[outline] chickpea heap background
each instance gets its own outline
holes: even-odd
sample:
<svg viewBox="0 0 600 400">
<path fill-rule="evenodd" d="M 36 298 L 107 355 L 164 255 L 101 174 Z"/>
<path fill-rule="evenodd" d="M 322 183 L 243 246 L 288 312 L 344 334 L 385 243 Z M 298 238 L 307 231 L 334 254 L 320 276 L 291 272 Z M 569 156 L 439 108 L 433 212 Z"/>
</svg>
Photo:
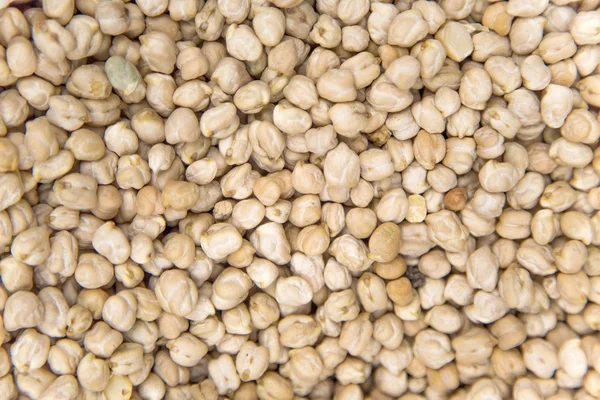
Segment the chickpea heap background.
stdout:
<svg viewBox="0 0 600 400">
<path fill-rule="evenodd" d="M 600 0 L 395 0 L 144 0 L 50 0 L 17 8 L 0 0 L 0 343 L 0 400 L 175 399 L 216 400 L 502 400 L 588 400 L 600 398 L 600 243 Z"/>
</svg>

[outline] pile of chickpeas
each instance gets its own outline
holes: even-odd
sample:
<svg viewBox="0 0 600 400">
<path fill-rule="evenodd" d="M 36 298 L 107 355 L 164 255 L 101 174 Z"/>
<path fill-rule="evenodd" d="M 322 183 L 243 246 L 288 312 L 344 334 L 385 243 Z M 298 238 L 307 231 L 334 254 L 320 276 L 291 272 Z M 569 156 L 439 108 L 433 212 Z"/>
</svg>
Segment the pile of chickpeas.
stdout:
<svg viewBox="0 0 600 400">
<path fill-rule="evenodd" d="M 593 400 L 600 394 L 600 0 L 42 0 L 0 0 L 0 400 L 504 400 Z"/>
</svg>

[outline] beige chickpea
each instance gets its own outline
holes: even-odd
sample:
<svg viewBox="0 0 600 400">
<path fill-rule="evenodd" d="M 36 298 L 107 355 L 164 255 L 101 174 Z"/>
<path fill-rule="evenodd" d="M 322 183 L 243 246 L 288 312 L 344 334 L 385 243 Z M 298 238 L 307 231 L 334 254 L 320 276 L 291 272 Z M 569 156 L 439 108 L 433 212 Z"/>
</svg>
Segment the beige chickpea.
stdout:
<svg viewBox="0 0 600 400">
<path fill-rule="evenodd" d="M 268 104 L 270 100 L 270 92 L 267 84 L 261 81 L 252 81 L 239 89 L 234 96 L 233 101 L 237 108 L 248 114 L 254 114 L 260 112 L 266 104 Z"/>
<path fill-rule="evenodd" d="M 16 89 L 9 89 L 0 93 L 0 116 L 2 117 L 5 127 L 12 127 L 17 126 L 25 122 L 26 119 L 30 110 L 28 105 L 26 99 L 22 97 Z"/>
<path fill-rule="evenodd" d="M 400 90 L 388 79 L 386 75 L 380 75 L 374 82 L 367 92 L 367 100 L 375 109 L 387 112 L 396 112 L 404 110 L 410 105 L 413 100 L 413 92 Z"/>
<path fill-rule="evenodd" d="M 161 274 L 155 288 L 155 293 L 160 305 L 166 312 L 170 312 L 178 316 L 184 316 L 192 312 L 198 301 L 198 294 L 196 286 L 186 272 L 179 270 L 170 270 Z"/>
<path fill-rule="evenodd" d="M 447 125 L 447 130 L 449 135 L 461 138 L 474 136 L 473 135 L 481 118 L 479 112 L 465 106 L 461 106 L 458 110 L 448 118 Z"/>
<path fill-rule="evenodd" d="M 425 130 L 421 130 L 414 139 L 413 144 L 413 151 L 415 159 L 422 167 L 428 170 L 432 170 L 438 162 L 442 161 L 446 148 L 445 142 L 442 136 L 438 134 L 432 134 Z"/>
<path fill-rule="evenodd" d="M 167 390 L 166 385 L 159 375 L 155 373 L 151 372 L 148 376 L 139 386 L 139 394 L 149 399 L 154 399 L 163 398 L 165 395 Z"/>
<path fill-rule="evenodd" d="M 234 23 L 227 28 L 225 36 L 226 40 L 227 51 L 235 58 L 242 61 L 255 61 L 259 59 L 263 50 L 263 45 L 250 26 L 242 25 L 238 25 Z"/>
<path fill-rule="evenodd" d="M 357 283 L 357 294 L 362 305 L 366 311 L 371 312 L 385 310 L 387 306 L 387 298 L 385 294 L 385 284 L 383 280 L 377 276 L 371 273 L 363 273 Z"/>
<path fill-rule="evenodd" d="M 260 6 L 252 9 L 253 15 L 252 22 L 252 26 L 256 35 L 264 46 L 269 46 L 273 47 L 280 43 L 284 35 L 286 26 L 286 18 L 283 12 L 277 8 Z"/>
<path fill-rule="evenodd" d="M 340 69 L 345 70 L 350 70 L 354 77 L 354 85 L 356 89 L 366 88 L 368 86 L 381 74 L 380 70 L 379 61 L 370 53 L 365 51 L 347 59 L 340 65 Z"/>
<path fill-rule="evenodd" d="M 488 291 L 494 290 L 498 281 L 498 274 L 499 264 L 489 245 L 478 249 L 470 255 L 466 267 L 467 279 L 472 287 L 476 289 L 482 289 Z"/>
<path fill-rule="evenodd" d="M 291 277 L 281 277 L 277 279 L 275 289 L 275 298 L 279 304 L 286 306 L 297 307 L 308 303 L 312 300 L 313 292 L 309 282 L 299 276 L 293 276 Z"/>
<path fill-rule="evenodd" d="M 570 89 L 560 85 L 550 84 L 546 88 L 542 97 L 541 106 L 542 119 L 550 128 L 560 128 L 564 123 L 573 106 L 572 93 Z"/>
<path fill-rule="evenodd" d="M 498 295 L 494 293 L 488 293 L 484 291 L 477 291 L 473 298 L 473 303 L 465 309 L 466 314 L 468 318 L 476 322 L 485 323 L 492 323 L 503 317 L 507 313 L 509 308 L 504 300 Z"/>
<path fill-rule="evenodd" d="M 66 95 L 57 95 L 51 97 L 48 103 L 49 107 L 47 115 L 49 121 L 53 124 L 67 130 L 74 131 L 80 128 L 84 123 L 89 121 L 90 119 L 89 113 L 84 104 L 72 96 Z"/>
<path fill-rule="evenodd" d="M 106 128 L 104 135 L 104 140 L 107 148 L 120 156 L 131 154 L 137 152 L 139 145 L 138 135 L 131 129 L 130 121 L 126 120 L 122 120 Z"/>
<path fill-rule="evenodd" d="M 5 329 L 10 332 L 20 329 L 33 327 L 43 320 L 44 308 L 43 304 L 39 298 L 33 293 L 24 291 L 18 291 L 9 296 L 5 304 L 3 316 Z"/>
<path fill-rule="evenodd" d="M 591 149 L 581 143 L 574 143 L 562 137 L 552 143 L 549 150 L 549 155 L 557 164 L 570 167 L 578 168 L 582 168 L 589 164 L 593 158 L 593 155 Z"/>
<path fill-rule="evenodd" d="M 92 391 L 102 391 L 108 384 L 110 374 L 109 365 L 105 360 L 95 357 L 93 353 L 88 353 L 80 362 L 77 368 L 77 377 L 83 388 Z"/>
<path fill-rule="evenodd" d="M 67 54 L 76 49 L 76 43 L 73 35 L 57 21 L 53 19 L 47 19 L 43 18 L 33 23 L 32 30 L 32 38 L 35 45 L 43 54 L 55 63 L 59 63 L 65 60 Z"/>
<path fill-rule="evenodd" d="M 285 13 L 285 26 L 288 34 L 301 39 L 307 39 L 312 27 L 318 19 L 318 14 L 309 3 L 301 2 L 298 4 L 284 9 Z M 291 2 L 295 4 L 297 2 Z"/>
<path fill-rule="evenodd" d="M 580 81 L 576 84 L 576 88 L 579 90 L 581 95 L 586 102 L 591 105 L 596 106 L 600 104 L 600 100 L 596 94 L 595 96 L 595 89 L 598 85 L 598 80 L 597 75 L 592 75 Z"/>
<path fill-rule="evenodd" d="M 172 73 L 176 63 L 178 50 L 176 45 L 172 38 L 161 32 L 154 31 L 141 36 L 140 37 L 140 41 L 141 45 L 140 50 L 141 59 L 145 62 L 152 71 L 167 74 Z"/>
<path fill-rule="evenodd" d="M 342 235 L 333 241 L 329 249 L 329 253 L 335 257 L 338 262 L 339 262 L 352 272 L 357 272 L 366 270 L 371 265 L 373 261 L 368 258 L 368 247 L 362 242 L 350 235 Z"/>
<path fill-rule="evenodd" d="M 195 17 L 195 25 L 198 36 L 203 40 L 208 41 L 215 41 L 221 34 L 225 20 L 225 19 L 218 9 L 216 0 L 210 0 L 206 4 Z"/>
<path fill-rule="evenodd" d="M 366 108 L 363 103 L 354 102 L 337 103 L 329 109 L 328 115 L 333 125 L 333 128 L 335 132 L 342 136 L 350 138 L 358 138 L 360 131 L 365 129 L 368 122 L 366 112 Z"/>
<path fill-rule="evenodd" d="M 352 320 L 359 314 L 359 307 L 354 293 L 350 288 L 342 291 L 332 293 L 325 303 L 324 306 L 324 311 L 328 318 L 335 322 L 340 322 Z"/>
<path fill-rule="evenodd" d="M 476 151 L 478 156 L 485 159 L 493 159 L 503 154 L 505 150 L 504 143 L 504 136 L 500 135 L 497 131 L 489 127 L 484 127 L 479 129 L 475 132 L 474 137 L 477 147 Z"/>
<path fill-rule="evenodd" d="M 167 143 L 174 145 L 184 142 L 193 142 L 199 139 L 201 134 L 198 124 L 198 119 L 191 109 L 180 107 L 182 108 L 176 108 L 169 116 L 165 122 L 165 135 Z"/>
<path fill-rule="evenodd" d="M 248 291 L 253 283 L 249 276 L 242 271 L 234 268 L 227 268 L 218 277 L 213 286 L 213 293 L 211 299 L 212 302 L 217 309 L 230 309 L 241 303 L 248 295 Z"/>
<path fill-rule="evenodd" d="M 446 154 L 442 161 L 443 165 L 451 169 L 458 174 L 464 174 L 470 171 L 476 158 L 476 141 L 472 138 L 450 138 L 445 141 L 446 149 Z"/>
<path fill-rule="evenodd" d="M 76 304 L 70 308 L 67 314 L 67 337 L 74 340 L 81 339 L 86 331 L 91 327 L 93 320 L 91 312 L 86 308 L 78 304 Z"/>
<path fill-rule="evenodd" d="M 5 47 L 9 41 L 15 36 L 22 35 L 28 38 L 30 37 L 28 21 L 21 11 L 14 7 L 8 7 L 1 15 L 3 23 L 3 28 L 0 35 L 1 39 L 0 44 Z"/>
<path fill-rule="evenodd" d="M 235 391 L 240 385 L 240 378 L 235 368 L 234 362 L 231 356 L 224 354 L 217 358 L 209 361 L 208 368 L 209 375 L 215 384 L 219 393 L 224 394 L 231 391 Z"/>
<path fill-rule="evenodd" d="M 341 28 L 337 20 L 326 14 L 322 14 L 313 26 L 309 36 L 314 42 L 325 48 L 333 48 L 341 42 L 342 36 Z"/>
<path fill-rule="evenodd" d="M 94 289 L 99 288 L 109 283 L 113 277 L 114 273 L 112 264 L 105 258 L 99 254 L 89 253 L 84 253 L 79 256 L 78 263 L 75 272 L 75 278 L 82 287 L 89 289 Z"/>
<path fill-rule="evenodd" d="M 277 278 L 279 274 L 279 269 L 278 271 L 277 266 L 268 260 L 255 257 L 251 264 L 247 267 L 247 271 L 248 275 L 256 285 L 260 288 L 266 288 L 272 284 Z"/>
<path fill-rule="evenodd" d="M 522 84 L 522 80 L 518 65 L 510 57 L 492 56 L 485 62 L 484 69 L 487 71 L 491 78 L 493 83 L 493 94 L 498 95 L 503 95 L 516 89 Z"/>
<path fill-rule="evenodd" d="M 232 135 L 239 126 L 239 118 L 236 113 L 236 107 L 231 103 L 223 103 L 218 106 L 211 109 L 204 113 L 200 119 L 200 129 L 203 135 L 207 137 L 214 137 L 219 139 L 223 139 Z"/>
<path fill-rule="evenodd" d="M 275 124 L 267 121 L 253 121 L 249 128 L 248 136 L 251 148 L 255 157 L 264 157 L 270 160 L 276 160 L 280 158 L 285 148 L 285 138 L 283 134 Z M 278 119 L 282 117 L 279 114 Z M 280 124 L 279 124 L 282 128 L 284 127 Z"/>
<path fill-rule="evenodd" d="M 144 81 L 146 85 L 146 98 L 150 106 L 162 117 L 168 117 L 175 108 L 173 101 L 173 95 L 176 89 L 176 84 L 174 80 L 171 76 L 157 73 L 150 73 L 144 76 Z M 147 123 L 153 120 L 155 115 L 148 109 L 139 120 L 140 123 Z M 152 127 L 151 133 L 161 132 L 163 127 L 161 123 Z M 135 126 L 132 125 L 135 131 L 140 135 Z M 141 113 L 146 110 L 140 110 Z M 149 133 L 141 133 L 143 135 Z M 152 143 L 156 143 L 155 139 Z"/>
<path fill-rule="evenodd" d="M 549 378 L 559 366 L 556 350 L 552 344 L 542 339 L 533 339 L 526 342 L 522 345 L 523 353 L 523 357 L 526 367 L 530 370 L 537 376 L 541 378 Z"/>
<path fill-rule="evenodd" d="M 277 373 L 268 370 L 262 377 L 258 379 L 257 384 L 256 391 L 259 397 L 270 400 L 274 399 L 291 400 L 293 399 L 294 395 L 291 382 Z"/>
<path fill-rule="evenodd" d="M 258 346 L 253 342 L 248 341 L 242 345 L 239 352 L 236 357 L 235 363 L 236 369 L 242 381 L 246 382 L 258 379 L 266 372 L 268 366 L 269 356 L 269 352 L 267 348 L 262 346 Z"/>
<path fill-rule="evenodd" d="M 279 312 L 275 299 L 264 293 L 257 293 L 250 298 L 249 310 L 252 327 L 259 329 L 265 329 L 275 322 L 279 319 Z"/>
<path fill-rule="evenodd" d="M 33 227 L 18 234 L 12 242 L 10 250 L 15 259 L 20 261 L 28 265 L 35 265 L 43 263 L 47 259 L 50 254 L 49 232 L 44 227 Z"/>
<path fill-rule="evenodd" d="M 471 56 L 473 61 L 480 62 L 486 62 L 490 57 L 497 56 L 510 56 L 512 52 L 510 48 L 509 39 L 504 36 L 499 35 L 494 32 L 488 32 L 487 31 L 476 33 L 473 37 L 474 50 Z"/>
<path fill-rule="evenodd" d="M 590 11 L 578 13 L 571 22 L 570 32 L 573 38 L 578 45 L 592 44 L 596 43 L 597 36 L 594 30 L 597 25 L 596 19 L 598 15 L 597 10 L 595 11 Z"/>
<path fill-rule="evenodd" d="M 332 291 L 341 290 L 347 289 L 350 285 L 352 281 L 352 278 L 348 269 L 333 259 L 329 259 L 325 267 L 324 272 L 324 280 L 327 287 Z"/>
<path fill-rule="evenodd" d="M 600 135 L 600 126 L 598 122 L 593 119 L 593 115 L 586 110 L 578 109 L 574 110 L 568 115 L 564 124 L 561 128 L 561 135 L 566 139 L 572 142 L 579 143 L 585 143 L 587 144 L 596 140 L 595 138 Z"/>
<path fill-rule="evenodd" d="M 375 181 L 387 178 L 393 174 L 394 170 L 394 166 L 389 152 L 381 149 L 371 149 L 365 151 L 360 154 L 359 158 L 361 170 L 361 177 L 368 181 Z"/>
<path fill-rule="evenodd" d="M 115 279 L 123 284 L 127 288 L 132 288 L 136 286 L 143 280 L 144 274 L 143 269 L 134 263 L 130 262 L 129 262 L 115 266 Z M 137 235 L 136 237 L 141 237 L 141 235 Z"/>
<path fill-rule="evenodd" d="M 177 316 L 173 314 L 163 312 L 157 320 L 157 324 L 160 336 L 162 336 L 170 340 L 177 338 L 180 334 L 186 331 L 189 327 L 189 322 L 186 318 Z"/>
<path fill-rule="evenodd" d="M 98 23 L 92 16 L 84 15 L 74 15 L 66 26 L 66 28 L 72 35 L 75 40 L 75 48 L 66 55 L 69 60 L 76 60 L 94 55 L 100 52 L 104 47 L 106 41 Z M 69 7 L 68 2 L 64 2 L 63 7 Z M 62 15 L 68 15 L 68 13 Z"/>
<path fill-rule="evenodd" d="M 46 287 L 39 292 L 38 296 L 44 307 L 44 316 L 36 328 L 41 332 L 52 337 L 61 337 L 65 336 L 67 329 L 67 315 L 69 307 L 64 296 L 60 290 L 52 287 Z"/>
<path fill-rule="evenodd" d="M 65 143 L 64 148 L 68 150 L 72 153 L 76 160 L 85 161 L 96 161 L 100 159 L 104 156 L 106 149 L 105 144 L 101 136 L 88 129 L 78 129 L 70 135 L 69 139 Z"/>
<path fill-rule="evenodd" d="M 496 227 L 498 234 L 503 237 L 510 239 L 516 239 L 518 238 L 523 239 L 527 237 L 531 234 L 530 225 L 532 217 L 530 213 L 522 210 L 520 211 L 509 209 L 505 209 L 501 216 L 499 217 L 499 221 Z"/>
<path fill-rule="evenodd" d="M 51 346 L 48 356 L 48 364 L 52 371 L 57 374 L 62 375 L 70 374 L 71 375 L 75 374 L 78 365 L 84 355 L 84 351 L 78 343 L 70 339 L 61 339 Z"/>
<path fill-rule="evenodd" d="M 558 215 L 553 214 L 552 210 L 539 210 L 533 217 L 531 223 L 532 238 L 540 245 L 546 245 L 556 237 L 558 233 L 560 225 Z"/>
<path fill-rule="evenodd" d="M 25 329 L 10 347 L 10 354 L 12 363 L 18 373 L 24 374 L 42 367 L 45 363 L 47 359 L 50 346 L 49 337 L 39 333 L 34 329 Z"/>
<path fill-rule="evenodd" d="M 598 56 L 600 56 L 597 47 L 590 45 L 584 45 L 579 48 L 577 52 L 573 57 L 573 60 L 576 65 L 577 69 L 581 76 L 587 76 L 591 74 L 598 64 Z"/>
<path fill-rule="evenodd" d="M 58 139 L 47 118 L 42 117 L 28 122 L 25 124 L 26 130 L 24 140 L 24 144 L 26 147 L 28 152 L 36 161 L 41 162 L 45 161 L 58 153 L 59 147 Z"/>
<path fill-rule="evenodd" d="M 300 251 L 309 256 L 317 256 L 324 253 L 329 245 L 330 239 L 329 231 L 326 224 L 323 223 L 318 225 L 311 225 L 304 228 L 300 231 L 296 240 L 296 245 Z"/>
<path fill-rule="evenodd" d="M 373 232 L 369 240 L 369 248 L 370 252 L 369 257 L 373 259 L 377 262 L 390 262 L 396 257 L 400 249 L 401 241 L 401 234 L 400 229 L 395 223 L 387 222 L 378 226 Z"/>
<path fill-rule="evenodd" d="M 306 76 L 313 80 L 317 80 L 319 78 L 326 72 L 331 69 L 337 68 L 340 66 L 341 62 L 337 54 L 332 51 L 319 46 L 318 48 L 313 51 L 306 62 Z"/>
<path fill-rule="evenodd" d="M 132 129 L 138 136 L 142 140 L 150 144 L 155 144 L 165 140 L 164 121 L 157 112 L 150 108 L 145 108 L 135 113 L 131 120 L 131 125 Z"/>
<path fill-rule="evenodd" d="M 408 211 L 409 203 L 405 192 L 401 188 L 397 188 L 385 192 L 375 209 L 378 219 L 384 222 L 392 222 L 399 223 L 403 221 Z"/>
<path fill-rule="evenodd" d="M 518 209 L 524 208 L 528 209 L 532 208 L 538 201 L 544 189 L 544 181 L 543 176 L 533 172 L 527 172 L 515 187 L 508 192 L 507 197 L 508 202 L 513 208 Z"/>
<path fill-rule="evenodd" d="M 0 387 L 2 387 L 3 392 L 6 393 L 7 398 L 15 398 L 15 399 L 19 396 L 19 392 L 14 382 L 13 375 L 9 374 L 8 374 L 1 378 L 0 379 Z"/>
<path fill-rule="evenodd" d="M 430 239 L 445 250 L 455 252 L 460 251 L 466 246 L 466 242 L 468 235 L 466 228 L 460 222 L 456 214 L 447 210 L 443 210 L 437 213 L 430 214 L 426 217 L 426 221 L 429 231 Z"/>
<path fill-rule="evenodd" d="M 96 6 L 94 16 L 98 22 L 103 33 L 108 35 L 117 36 L 126 32 L 130 22 L 124 2 L 118 2 L 114 3 L 109 1 L 100 1 Z"/>
<path fill-rule="evenodd" d="M 479 172 L 479 179 L 483 188 L 489 192 L 493 193 L 506 192 L 513 188 L 518 182 L 518 171 L 512 164 L 506 163 L 501 163 L 494 161 L 488 161 Z"/>
<path fill-rule="evenodd" d="M 413 301 L 413 290 L 410 282 L 406 277 L 401 277 L 401 278 L 388 282 L 386 286 L 386 291 L 390 300 L 392 300 L 394 304 L 402 307 L 407 305 Z"/>
<path fill-rule="evenodd" d="M 473 40 L 470 36 L 467 30 L 463 25 L 453 21 L 450 21 L 443 26 L 435 35 L 435 39 L 442 43 L 449 58 L 457 62 L 462 61 L 472 53 L 474 48 L 473 44 Z"/>
<path fill-rule="evenodd" d="M 107 76 L 99 66 L 93 65 L 83 65 L 74 70 L 67 81 L 66 88 L 74 96 L 92 99 L 105 99 L 110 93 L 111 89 L 111 85 Z"/>
<path fill-rule="evenodd" d="M 208 60 L 200 48 L 194 47 L 189 47 L 180 50 L 177 56 L 176 63 L 177 68 L 181 71 L 182 78 L 187 81 L 198 78 L 207 73 L 209 65 L 208 64 Z"/>
<path fill-rule="evenodd" d="M 32 43 L 26 38 L 22 36 L 17 36 L 10 40 L 6 48 L 6 62 L 11 71 L 11 74 L 17 78 L 30 76 L 35 72 L 37 65 L 37 58 Z"/>
<path fill-rule="evenodd" d="M 283 93 L 286 99 L 296 106 L 304 110 L 308 110 L 318 104 L 319 100 L 316 87 L 313 81 L 307 77 L 300 75 L 295 75 L 290 80 L 287 86 L 284 88 Z"/>
<path fill-rule="evenodd" d="M 184 367 L 190 367 L 198 364 L 199 362 L 206 354 L 208 348 L 203 342 L 194 336 L 188 333 L 184 333 L 176 339 L 167 342 L 167 347 L 172 359 L 178 364 Z"/>
<path fill-rule="evenodd" d="M 388 29 L 392 21 L 399 13 L 398 8 L 390 6 L 384 3 L 371 4 L 371 13 L 368 18 L 367 25 L 368 31 L 371 38 L 377 45 L 384 45 L 387 43 L 388 35 Z"/>
<path fill-rule="evenodd" d="M 318 80 L 316 86 L 318 94 L 327 100 L 334 102 L 346 102 L 355 100 L 357 93 L 354 84 L 354 76 L 351 71 L 344 69 L 331 69 L 323 74 Z"/>
<path fill-rule="evenodd" d="M 342 46 L 345 50 L 353 52 L 359 52 L 364 50 L 367 48 L 369 41 L 369 34 L 367 30 L 359 26 L 349 26 L 342 28 Z"/>
<path fill-rule="evenodd" d="M 198 12 L 199 5 L 193 1 L 181 0 L 169 0 L 168 5 L 169 16 L 175 21 L 191 21 L 195 16 Z"/>
<path fill-rule="evenodd" d="M 530 55 L 520 64 L 520 71 L 523 81 L 523 85 L 530 90 L 541 90 L 545 88 L 550 84 L 551 78 L 551 70 L 546 66 L 541 57 L 537 55 Z"/>
<path fill-rule="evenodd" d="M 346 225 L 351 234 L 355 237 L 361 239 L 368 238 L 376 227 L 377 220 L 375 212 L 368 208 L 352 208 L 346 215 Z"/>
<path fill-rule="evenodd" d="M 524 324 L 516 317 L 510 314 L 494 322 L 490 327 L 490 331 L 498 340 L 498 347 L 505 351 L 509 350 L 518 346 L 524 342 L 526 338 L 526 333 Z"/>
<path fill-rule="evenodd" d="M 292 184 L 297 192 L 305 194 L 317 194 L 322 191 L 325 184 L 325 179 L 321 170 L 312 164 L 307 164 L 303 162 L 298 162 L 296 165 L 292 174 Z"/>
<path fill-rule="evenodd" d="M 395 17 L 390 23 L 388 33 L 388 44 L 397 45 L 403 47 L 411 47 L 426 36 L 429 32 L 429 26 L 423 17 L 423 15 L 419 9 L 414 9 L 402 12 Z M 407 29 L 408 25 L 412 28 Z"/>
<path fill-rule="evenodd" d="M 430 368 L 438 369 L 454 359 L 454 353 L 451 349 L 450 342 L 447 336 L 431 329 L 427 329 L 420 332 L 415 338 L 415 342 L 413 346 L 414 355 L 419 361 Z"/>
<path fill-rule="evenodd" d="M 327 203 L 322 206 L 321 220 L 327 224 L 331 237 L 337 236 L 342 229 L 344 228 L 345 224 L 345 215 L 344 210 L 341 204 L 331 203 Z"/>
<path fill-rule="evenodd" d="M 122 332 L 128 331 L 133 326 L 136 317 L 137 301 L 135 296 L 129 291 L 124 290 L 108 298 L 104 304 L 102 311 L 102 318 L 113 328 Z"/>
<path fill-rule="evenodd" d="M 488 73 L 484 69 L 474 68 L 466 72 L 462 78 L 459 90 L 459 94 L 462 104 L 473 109 L 481 110 L 485 109 L 485 104 L 492 94 L 492 81 Z"/>
<path fill-rule="evenodd" d="M 542 39 L 543 29 L 546 23 L 546 19 L 541 16 L 536 16 L 534 17 L 528 17 L 518 18 L 513 21 L 509 36 L 512 50 L 518 54 L 524 55 L 530 53 L 538 47 Z"/>
<path fill-rule="evenodd" d="M 336 148 L 327 153 L 324 163 L 324 174 L 327 183 L 336 186 L 352 188 L 358 183 L 360 176 L 359 172 L 360 166 L 360 161 L 358 156 L 344 143 L 340 143 Z"/>
<path fill-rule="evenodd" d="M 127 189 L 131 188 L 140 189 L 150 181 L 151 175 L 148 163 L 137 154 L 133 155 L 125 155 L 118 159 L 116 178 L 117 183 L 121 189 Z"/>
</svg>

